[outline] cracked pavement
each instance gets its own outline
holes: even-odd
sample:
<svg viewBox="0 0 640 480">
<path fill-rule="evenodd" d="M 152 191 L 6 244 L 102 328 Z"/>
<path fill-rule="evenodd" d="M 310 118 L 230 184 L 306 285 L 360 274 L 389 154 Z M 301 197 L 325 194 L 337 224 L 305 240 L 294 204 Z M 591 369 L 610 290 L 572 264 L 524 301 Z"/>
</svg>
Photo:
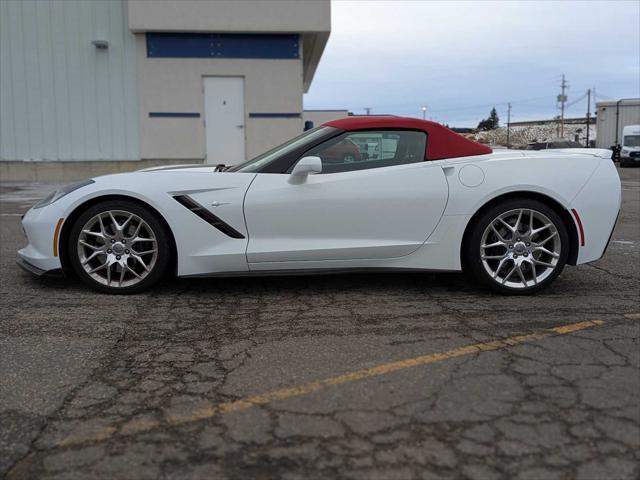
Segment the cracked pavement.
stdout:
<svg viewBox="0 0 640 480">
<path fill-rule="evenodd" d="M 0 287 L 3 308 L 0 317 L 0 475 L 13 479 L 50 478 L 310 479 L 331 478 L 377 479 L 450 478 L 489 479 L 637 479 L 640 472 L 640 169 L 622 169 L 623 209 L 606 257 L 591 265 L 568 267 L 551 287 L 534 297 L 504 297 L 485 292 L 459 274 L 386 274 L 298 277 L 171 280 L 148 293 L 129 297 L 96 294 L 71 281 L 33 278 L 15 266 L 15 251 L 24 244 L 18 217 L 49 185 L 0 184 Z M 275 390 L 291 388 L 360 370 L 479 343 L 524 335 L 587 320 L 602 320 L 603 324 L 592 328 L 398 370 L 240 409 L 198 417 L 197 412 Z"/>
</svg>

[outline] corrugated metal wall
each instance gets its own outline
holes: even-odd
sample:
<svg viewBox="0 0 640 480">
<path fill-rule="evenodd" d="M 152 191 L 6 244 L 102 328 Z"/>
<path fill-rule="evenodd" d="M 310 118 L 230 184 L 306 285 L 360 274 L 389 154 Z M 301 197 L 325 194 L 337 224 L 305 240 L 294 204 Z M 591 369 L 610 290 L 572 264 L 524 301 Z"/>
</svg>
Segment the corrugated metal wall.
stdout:
<svg viewBox="0 0 640 480">
<path fill-rule="evenodd" d="M 614 145 L 616 137 L 616 107 L 615 102 L 608 102 L 605 104 L 598 104 L 597 117 L 597 127 L 596 148 L 608 148 Z M 625 126 L 630 125 L 636 125 L 640 124 L 640 100 L 631 100 L 620 104 L 619 110 L 618 129 L 618 142 L 622 144 L 622 131 Z"/>
<path fill-rule="evenodd" d="M 139 157 L 137 115 L 135 37 L 128 29 L 126 1 L 122 0 L 48 0 L 0 0 L 0 160 L 96 160 L 135 159 Z M 106 40 L 110 43 L 107 50 L 99 50 L 91 44 L 92 40 Z"/>
</svg>

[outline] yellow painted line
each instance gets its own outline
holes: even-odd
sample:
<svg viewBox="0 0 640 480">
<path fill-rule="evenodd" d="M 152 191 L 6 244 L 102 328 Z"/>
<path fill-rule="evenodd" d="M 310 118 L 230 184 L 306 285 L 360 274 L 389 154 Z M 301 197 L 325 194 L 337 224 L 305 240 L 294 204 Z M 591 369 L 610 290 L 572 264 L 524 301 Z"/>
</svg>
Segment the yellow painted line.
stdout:
<svg viewBox="0 0 640 480">
<path fill-rule="evenodd" d="M 429 354 L 387 363 L 371 368 L 359 370 L 293 387 L 273 390 L 265 393 L 193 410 L 182 416 L 168 416 L 165 422 L 147 419 L 129 422 L 122 426 L 119 433 L 125 435 L 140 433 L 160 427 L 184 424 L 214 417 L 220 414 L 243 411 L 253 407 L 277 401 L 308 395 L 326 388 L 388 374 L 397 371 L 426 365 L 473 354 L 498 350 L 555 336 L 568 334 L 601 325 L 605 322 L 601 320 L 591 320 L 560 326 L 529 334 L 511 337 L 505 339 L 462 346 L 443 352 Z M 116 433 L 116 427 L 104 427 L 92 432 L 70 436 L 60 442 L 58 446 L 65 447 L 108 439 Z"/>
<path fill-rule="evenodd" d="M 58 256 L 58 241 L 60 230 L 64 220 L 64 218 L 60 218 L 57 223 L 56 227 L 55 228 L 53 240 L 53 256 L 56 257 Z"/>
</svg>

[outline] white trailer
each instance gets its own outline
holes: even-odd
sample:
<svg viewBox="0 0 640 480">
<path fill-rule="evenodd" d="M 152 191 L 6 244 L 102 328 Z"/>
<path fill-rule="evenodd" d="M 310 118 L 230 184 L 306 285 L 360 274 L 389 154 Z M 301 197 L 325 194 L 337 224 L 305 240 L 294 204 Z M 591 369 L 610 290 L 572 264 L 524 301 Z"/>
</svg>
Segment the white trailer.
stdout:
<svg viewBox="0 0 640 480">
<path fill-rule="evenodd" d="M 627 126 L 640 124 L 640 98 L 624 99 L 613 101 L 600 102 L 596 104 L 597 118 L 597 129 L 596 148 L 610 148 L 615 145 L 622 145 L 623 128 Z"/>
</svg>

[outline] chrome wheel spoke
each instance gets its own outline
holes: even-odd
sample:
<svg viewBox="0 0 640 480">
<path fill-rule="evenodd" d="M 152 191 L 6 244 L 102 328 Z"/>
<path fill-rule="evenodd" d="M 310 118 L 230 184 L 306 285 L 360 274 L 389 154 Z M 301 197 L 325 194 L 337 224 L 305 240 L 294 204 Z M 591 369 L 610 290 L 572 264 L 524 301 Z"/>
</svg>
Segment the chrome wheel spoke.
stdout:
<svg viewBox="0 0 640 480">
<path fill-rule="evenodd" d="M 537 246 L 540 247 L 544 245 L 550 240 L 556 237 L 557 233 L 558 232 L 553 232 L 551 235 L 544 240 L 540 242 L 537 242 Z"/>
<path fill-rule="evenodd" d="M 142 242 L 156 242 L 156 240 L 155 238 L 151 238 L 136 237 L 134 238 L 130 239 L 131 243 Z"/>
<path fill-rule="evenodd" d="M 142 251 L 143 252 L 134 251 L 132 250 L 133 253 L 139 256 L 141 255 L 145 255 L 150 254 L 156 252 L 156 249 L 150 249 L 152 250 Z"/>
<path fill-rule="evenodd" d="M 551 223 L 550 223 L 536 229 L 531 230 L 531 235 L 532 237 L 537 234 L 553 226 Z"/>
<path fill-rule="evenodd" d="M 106 228 L 105 227 L 101 215 L 98 215 L 98 221 L 100 226 L 100 230 L 103 235 L 103 236 L 107 236 Z"/>
<path fill-rule="evenodd" d="M 124 230 L 129 223 L 135 215 L 131 214 L 130 215 L 125 222 L 121 225 L 120 226 L 120 230 Z"/>
<path fill-rule="evenodd" d="M 537 252 L 541 252 L 551 256 L 551 257 L 555 258 L 559 258 L 560 256 L 558 253 L 551 251 L 544 247 L 540 246 L 537 246 L 532 249 Z"/>
<path fill-rule="evenodd" d="M 532 263 L 534 262 L 530 262 L 532 274 L 532 280 L 535 286 L 538 282 L 537 272 L 535 266 L 536 265 Z"/>
<path fill-rule="evenodd" d="M 112 211 L 109 211 L 108 214 L 113 225 L 116 231 L 117 231 L 121 230 L 120 226 L 116 220 L 114 215 Z"/>
<path fill-rule="evenodd" d="M 516 233 L 519 231 L 519 228 L 523 213 L 523 210 L 520 210 L 514 227 L 513 228 L 513 232 Z"/>
<path fill-rule="evenodd" d="M 518 266 L 514 264 L 513 268 L 512 268 L 506 276 L 504 276 L 502 280 L 502 284 L 505 284 L 506 282 L 511 276 L 518 268 Z"/>
<path fill-rule="evenodd" d="M 506 256 L 504 254 L 502 255 L 482 255 L 481 258 L 486 260 L 495 259 L 501 259 Z"/>
<path fill-rule="evenodd" d="M 125 274 L 128 269 L 126 263 L 121 266 L 121 270 L 119 279 L 118 283 L 118 287 L 121 287 L 125 276 Z"/>
<path fill-rule="evenodd" d="M 483 244 L 480 248 L 487 249 L 485 248 L 502 247 L 507 248 L 507 244 L 505 242 L 501 241 L 499 241 L 489 244 Z"/>
<path fill-rule="evenodd" d="M 83 246 L 91 249 L 95 251 L 100 251 L 104 248 L 102 246 L 98 246 L 92 245 L 80 239 L 79 244 Z"/>
<path fill-rule="evenodd" d="M 127 266 L 127 270 L 139 279 L 140 279 L 143 277 L 139 274 L 133 269 Z"/>
<path fill-rule="evenodd" d="M 88 271 L 89 274 L 94 273 L 107 267 L 108 263 L 108 261 L 105 261 L 104 263 Z"/>
<path fill-rule="evenodd" d="M 132 235 L 129 236 L 128 239 L 132 239 L 138 236 L 139 233 L 143 223 L 142 220 L 140 220 L 137 226 Z"/>
<path fill-rule="evenodd" d="M 83 261 L 80 263 L 83 265 L 85 265 L 97 256 L 101 254 L 107 255 L 104 252 L 100 251 L 95 251 L 88 257 Z"/>
<path fill-rule="evenodd" d="M 539 265 L 552 268 L 556 265 L 549 263 L 545 262 L 535 259 L 533 259 L 532 262 L 535 265 Z"/>
<path fill-rule="evenodd" d="M 131 257 L 137 261 L 145 270 L 145 271 L 149 271 L 149 269 L 147 265 L 142 259 L 140 256 L 136 255 L 132 255 Z"/>
<path fill-rule="evenodd" d="M 494 273 L 493 271 L 493 277 L 496 278 L 503 267 L 506 261 L 508 260 L 507 257 L 506 257 L 502 259 L 499 264 L 495 271 Z"/>
<path fill-rule="evenodd" d="M 87 230 L 83 230 L 82 233 L 86 235 L 94 236 L 98 238 L 105 239 L 105 236 L 103 232 L 95 232 Z"/>
<path fill-rule="evenodd" d="M 501 218 L 499 218 L 498 221 L 500 222 L 508 229 L 512 232 L 516 231 L 515 230 L 514 227 L 513 227 L 503 219 Z"/>
<path fill-rule="evenodd" d="M 506 243 L 507 241 L 499 232 L 492 223 L 491 226 L 491 228 L 493 232 L 501 242 Z"/>
</svg>

